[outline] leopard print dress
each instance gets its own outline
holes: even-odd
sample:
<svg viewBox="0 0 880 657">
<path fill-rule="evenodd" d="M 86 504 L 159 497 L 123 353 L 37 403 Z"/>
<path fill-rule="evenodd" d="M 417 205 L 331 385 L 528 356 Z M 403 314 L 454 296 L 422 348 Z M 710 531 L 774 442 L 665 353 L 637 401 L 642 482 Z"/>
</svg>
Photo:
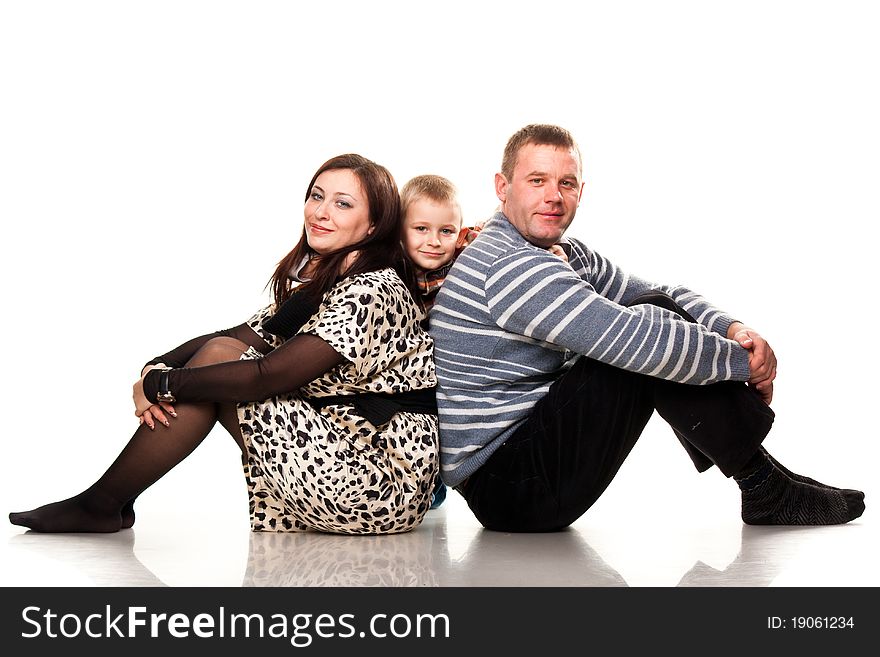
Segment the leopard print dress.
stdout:
<svg viewBox="0 0 880 657">
<path fill-rule="evenodd" d="M 399 411 L 387 423 L 377 427 L 355 413 L 351 405 L 329 405 L 316 410 L 308 399 L 365 392 L 397 393 L 436 386 L 431 337 L 419 326 L 423 315 L 392 268 L 346 277 L 325 294 L 317 311 L 298 331 L 321 337 L 346 360 L 294 393 L 259 402 L 238 404 L 239 421 L 246 448 L 244 465 L 253 531 L 296 531 L 311 530 L 347 534 L 381 534 L 405 532 L 418 526 L 429 506 L 433 481 L 438 465 L 438 423 L 435 415 Z M 256 313 L 247 323 L 268 343 L 276 348 L 283 341 L 263 328 L 264 322 L 275 313 L 274 304 Z M 259 352 L 252 348 L 241 358 L 261 358 Z"/>
</svg>

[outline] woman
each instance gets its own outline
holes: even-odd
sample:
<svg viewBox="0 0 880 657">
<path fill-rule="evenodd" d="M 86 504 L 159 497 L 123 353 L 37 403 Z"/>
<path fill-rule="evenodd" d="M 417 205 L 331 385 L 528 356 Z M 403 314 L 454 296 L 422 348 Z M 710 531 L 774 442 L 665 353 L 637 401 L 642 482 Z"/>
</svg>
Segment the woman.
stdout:
<svg viewBox="0 0 880 657">
<path fill-rule="evenodd" d="M 308 187 L 305 201 L 303 234 L 298 244 L 279 264 L 271 280 L 275 302 L 238 327 L 193 339 L 147 364 L 133 390 L 141 425 L 114 463 L 97 482 L 78 496 L 27 512 L 10 514 L 10 522 L 44 532 L 113 532 L 134 524 L 133 500 L 190 453 L 219 421 L 241 447 L 250 503 L 253 531 L 313 530 L 351 534 L 377 534 L 409 531 L 418 525 L 428 507 L 437 463 L 437 429 L 432 341 L 419 324 L 423 314 L 403 280 L 408 278 L 399 241 L 399 193 L 388 170 L 356 154 L 334 157 L 319 168 Z M 156 420 L 166 426 L 154 433 Z"/>
</svg>

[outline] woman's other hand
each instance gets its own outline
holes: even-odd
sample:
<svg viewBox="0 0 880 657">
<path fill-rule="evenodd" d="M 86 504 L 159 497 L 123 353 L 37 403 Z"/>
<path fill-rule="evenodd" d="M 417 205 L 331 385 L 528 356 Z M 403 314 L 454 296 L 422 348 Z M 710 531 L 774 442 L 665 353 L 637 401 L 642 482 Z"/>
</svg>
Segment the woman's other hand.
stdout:
<svg viewBox="0 0 880 657">
<path fill-rule="evenodd" d="M 150 371 L 154 369 L 161 368 L 163 369 L 167 367 L 164 363 L 160 362 L 155 364 L 148 365 L 144 367 L 140 375 L 143 378 Z"/>
<path fill-rule="evenodd" d="M 173 418 L 177 417 L 176 411 L 174 410 L 173 406 L 165 402 L 160 402 L 149 407 L 139 418 L 141 424 L 146 423 L 151 430 L 153 430 L 157 421 L 166 426 L 170 426 L 170 422 L 167 416 L 168 414 Z"/>
<path fill-rule="evenodd" d="M 153 430 L 157 421 L 166 426 L 170 426 L 170 421 L 167 416 L 176 417 L 176 412 L 174 408 L 171 404 L 165 402 L 153 403 L 145 397 L 143 384 L 144 380 L 142 376 L 134 385 L 133 390 L 133 400 L 136 408 L 135 413 L 139 418 L 140 424 L 146 423 L 151 430 Z"/>
</svg>

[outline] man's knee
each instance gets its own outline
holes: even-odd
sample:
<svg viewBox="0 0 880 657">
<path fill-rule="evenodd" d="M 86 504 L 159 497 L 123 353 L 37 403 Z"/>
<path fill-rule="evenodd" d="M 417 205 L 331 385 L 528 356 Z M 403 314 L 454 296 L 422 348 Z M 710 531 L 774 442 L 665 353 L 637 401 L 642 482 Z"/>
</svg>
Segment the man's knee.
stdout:
<svg viewBox="0 0 880 657">
<path fill-rule="evenodd" d="M 670 296 L 663 292 L 656 290 L 652 290 L 638 296 L 627 303 L 627 307 L 631 307 L 637 305 L 652 305 L 666 309 L 679 315 L 688 321 L 696 323 L 696 320 Z"/>
</svg>

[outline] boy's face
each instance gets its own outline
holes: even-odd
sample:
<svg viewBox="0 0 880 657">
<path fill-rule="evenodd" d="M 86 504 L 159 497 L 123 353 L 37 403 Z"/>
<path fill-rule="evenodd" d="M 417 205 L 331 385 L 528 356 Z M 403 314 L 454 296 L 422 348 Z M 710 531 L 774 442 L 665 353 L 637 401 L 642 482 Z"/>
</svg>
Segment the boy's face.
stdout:
<svg viewBox="0 0 880 657">
<path fill-rule="evenodd" d="M 439 203 L 423 198 L 419 198 L 411 203 L 404 218 L 402 240 L 408 256 L 418 267 L 428 270 L 436 269 L 451 261 L 454 256 L 456 244 L 462 221 L 458 207 L 449 203 Z"/>
</svg>

